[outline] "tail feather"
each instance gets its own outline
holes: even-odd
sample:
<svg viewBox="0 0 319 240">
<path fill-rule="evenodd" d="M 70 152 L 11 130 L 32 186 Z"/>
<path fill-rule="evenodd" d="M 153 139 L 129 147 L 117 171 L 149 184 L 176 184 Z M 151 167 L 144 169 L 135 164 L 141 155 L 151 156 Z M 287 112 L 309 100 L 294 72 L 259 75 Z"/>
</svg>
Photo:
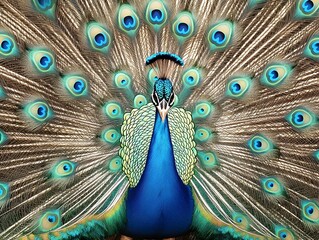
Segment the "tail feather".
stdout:
<svg viewBox="0 0 319 240">
<path fill-rule="evenodd" d="M 199 158 L 190 183 L 196 205 L 193 224 L 194 231 L 201 231 L 206 239 L 221 233 L 230 233 L 223 236 L 257 239 L 273 239 L 277 237 L 284 239 L 316 239 L 318 235 L 318 218 L 310 213 L 318 211 L 319 177 L 318 164 L 313 155 L 319 148 L 318 130 L 319 92 L 317 56 L 311 48 L 319 28 L 319 20 L 313 10 L 305 14 L 302 8 L 318 7 L 317 1 L 183 1 L 167 2 L 158 0 L 168 18 L 159 25 L 151 23 L 147 8 L 157 1 L 95 1 L 91 0 L 61 1 L 47 1 L 55 5 L 48 11 L 35 7 L 36 1 L 21 2 L 4 0 L 0 4 L 0 41 L 5 35 L 16 48 L 11 57 L 6 58 L 0 50 L 0 109 L 0 160 L 0 239 L 15 239 L 24 235 L 33 238 L 37 233 L 41 238 L 68 239 L 83 234 L 98 239 L 118 232 L 123 223 L 125 210 L 122 203 L 129 185 L 126 175 L 131 175 L 130 159 L 124 159 L 125 175 L 121 170 L 123 160 L 118 157 L 120 146 L 120 133 L 130 133 L 135 126 L 124 113 L 134 111 L 150 102 L 157 70 L 145 65 L 145 58 L 157 52 L 168 52 L 180 55 L 186 66 L 176 68 L 171 77 L 178 100 L 175 105 L 191 111 L 195 127 L 194 136 L 197 146 L 192 151 Z M 51 70 L 39 71 L 36 59 L 39 52 L 54 61 Z M 88 29 L 91 23 L 101 30 L 104 47 L 92 44 L 95 37 Z M 44 216 L 58 218 L 56 225 L 38 223 Z M 124 11 L 129 11 L 128 28 L 119 17 Z M 184 162 L 178 162 L 178 170 L 192 175 L 194 169 L 184 169 Z M 79 80 L 76 91 L 67 87 Z M 270 81 L 277 75 L 282 79 L 277 84 Z M 11 193 L 3 200 L 2 195 L 9 187 Z M 178 28 L 182 18 L 187 22 L 187 33 L 185 24 Z M 134 127 L 121 131 L 121 125 Z M 37 115 L 45 114 L 41 119 L 33 114 L 40 109 Z M 180 142 L 174 138 L 175 147 Z M 277 70 L 269 75 L 269 69 Z M 95 226 L 99 231 L 92 233 Z"/>
</svg>

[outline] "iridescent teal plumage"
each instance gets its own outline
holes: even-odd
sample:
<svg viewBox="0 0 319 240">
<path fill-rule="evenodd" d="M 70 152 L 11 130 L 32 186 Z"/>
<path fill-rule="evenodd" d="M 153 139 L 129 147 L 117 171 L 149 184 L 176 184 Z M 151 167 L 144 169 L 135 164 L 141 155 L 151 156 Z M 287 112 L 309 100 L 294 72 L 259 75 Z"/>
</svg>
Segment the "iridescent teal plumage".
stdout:
<svg viewBox="0 0 319 240">
<path fill-rule="evenodd" d="M 105 54 L 106 53 L 107 53 L 111 44 L 111 37 L 105 26 L 97 22 L 89 22 L 86 26 L 85 32 L 87 40 L 87 42 L 90 48 L 94 51 L 100 52 Z"/>
<path fill-rule="evenodd" d="M 17 57 L 19 54 L 19 50 L 16 41 L 12 35 L 6 31 L 0 30 L 0 57 L 3 58 L 8 58 Z"/>
<path fill-rule="evenodd" d="M 232 239 L 266 240 L 271 239 L 294 239 L 316 240 L 318 235 L 319 136 L 318 127 L 319 99 L 318 0 L 281 1 L 277 0 L 213 1 L 172 1 L 162 0 L 128 1 L 81 0 L 67 1 L 45 0 L 2 0 L 0 4 L 0 239 L 44 240 L 105 239 L 122 235 L 133 238 Z"/>
<path fill-rule="evenodd" d="M 46 49 L 40 49 L 42 48 L 38 49 L 34 49 L 30 50 L 28 54 L 29 60 L 34 71 L 39 74 L 51 74 L 56 72 L 55 60 L 55 56 L 54 55 L 50 50 Z"/>
<path fill-rule="evenodd" d="M 42 124 L 47 122 L 51 119 L 53 118 L 54 114 L 52 109 L 45 100 L 40 99 L 36 99 L 36 100 L 31 101 L 24 104 L 22 108 L 23 108 L 23 113 L 26 118 L 31 120 L 36 124 Z"/>
<path fill-rule="evenodd" d="M 4 182 L 0 182 L 0 209 L 7 201 L 8 199 L 9 201 L 10 195 L 10 188 L 8 183 Z"/>
</svg>

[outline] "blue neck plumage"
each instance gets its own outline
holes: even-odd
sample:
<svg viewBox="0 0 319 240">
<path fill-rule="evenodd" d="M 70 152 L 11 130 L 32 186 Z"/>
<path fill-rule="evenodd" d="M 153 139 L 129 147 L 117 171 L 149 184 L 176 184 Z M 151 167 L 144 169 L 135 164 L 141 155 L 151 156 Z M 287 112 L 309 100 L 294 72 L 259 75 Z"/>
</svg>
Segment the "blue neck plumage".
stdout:
<svg viewBox="0 0 319 240">
<path fill-rule="evenodd" d="M 154 124 L 153 134 L 150 145 L 149 153 L 144 173 L 142 177 L 147 178 L 151 178 L 146 181 L 158 181 L 166 178 L 167 174 L 174 175 L 179 179 L 176 168 L 169 128 L 167 116 L 164 120 L 162 120 L 158 111 L 156 111 L 155 123 Z"/>
<path fill-rule="evenodd" d="M 190 187 L 184 185 L 177 172 L 175 162 L 168 121 L 167 117 L 162 121 L 161 116 L 156 109 L 154 128 L 147 159 L 145 169 L 137 186 L 129 190 L 126 204 L 127 224 L 124 230 L 130 236 L 145 238 L 160 238 L 180 235 L 188 231 L 191 224 L 194 206 Z"/>
</svg>

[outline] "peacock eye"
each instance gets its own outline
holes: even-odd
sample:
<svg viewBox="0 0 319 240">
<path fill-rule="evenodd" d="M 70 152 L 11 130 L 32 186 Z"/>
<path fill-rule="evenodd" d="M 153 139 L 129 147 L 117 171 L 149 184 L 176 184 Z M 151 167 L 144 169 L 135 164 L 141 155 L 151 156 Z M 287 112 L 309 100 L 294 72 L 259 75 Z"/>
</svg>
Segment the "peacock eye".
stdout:
<svg viewBox="0 0 319 240">
<path fill-rule="evenodd" d="M 8 183 L 2 182 L 0 180 L 0 207 L 9 199 L 10 195 L 10 188 Z"/>
<path fill-rule="evenodd" d="M 234 214 L 233 212 L 232 218 L 236 225 L 240 228 L 246 230 L 248 230 L 250 226 L 250 222 L 248 218 L 244 215 L 240 213 L 235 212 Z"/>
<path fill-rule="evenodd" d="M 226 90 L 225 95 L 231 98 L 236 99 L 240 99 L 244 97 L 249 91 L 251 88 L 252 84 L 252 80 L 250 77 L 246 76 L 239 76 L 237 77 L 233 77 L 229 79 L 226 83 Z"/>
<path fill-rule="evenodd" d="M 303 18 L 310 18 L 318 16 L 319 2 L 319 0 L 298 0 L 295 13 L 295 17 L 298 18 L 302 19 Z"/>
<path fill-rule="evenodd" d="M 208 169 L 212 169 L 219 165 L 218 159 L 215 153 L 213 152 L 207 152 L 199 151 L 198 154 L 199 159 L 202 166 Z"/>
<path fill-rule="evenodd" d="M 25 116 L 31 119 L 37 123 L 44 123 L 49 121 L 53 116 L 53 111 L 51 108 L 45 101 L 41 100 L 36 100 L 26 104 L 23 108 L 23 113 L 24 111 Z"/>
<path fill-rule="evenodd" d="M 117 172 L 121 170 L 122 168 L 122 160 L 123 162 L 122 158 L 118 157 L 115 157 L 117 158 L 112 159 L 109 163 L 108 167 L 110 171 L 115 172 Z"/>
<path fill-rule="evenodd" d="M 270 151 L 274 149 L 274 147 L 273 143 L 269 139 L 264 136 L 260 134 L 258 134 L 253 136 L 248 140 L 247 144 L 251 152 L 258 154 L 266 154 L 270 152 Z"/>
<path fill-rule="evenodd" d="M 298 107 L 292 111 L 286 116 L 286 120 L 297 130 L 304 130 L 309 128 L 313 126 L 317 123 L 317 118 L 315 114 L 313 112 L 306 108 L 302 107 Z"/>
<path fill-rule="evenodd" d="M 270 195 L 271 196 L 278 197 L 282 196 L 285 191 L 285 189 L 282 183 L 277 178 L 273 177 L 264 177 L 266 178 L 261 178 L 261 185 L 262 189 L 265 193 Z"/>
<path fill-rule="evenodd" d="M 201 73 L 198 69 L 194 68 L 189 68 L 191 69 L 186 70 L 183 75 L 182 77 L 183 85 L 188 88 L 192 88 L 197 86 L 200 83 L 201 79 Z"/>
<path fill-rule="evenodd" d="M 214 107 L 210 102 L 206 101 L 204 101 L 196 103 L 195 108 L 192 113 L 193 118 L 200 118 L 204 119 L 211 115 L 212 111 L 213 111 Z"/>
<path fill-rule="evenodd" d="M 282 63 L 270 63 L 265 69 L 261 77 L 261 83 L 266 86 L 269 87 L 276 87 L 284 83 L 291 75 L 293 70 L 291 65 L 290 64 Z"/>
<path fill-rule="evenodd" d="M 116 144 L 120 139 L 121 135 L 116 129 L 110 128 L 106 128 L 108 129 L 104 129 L 101 134 L 101 138 L 103 142 L 107 143 L 113 145 L 111 144 Z"/>
<path fill-rule="evenodd" d="M 131 83 L 132 79 L 131 81 L 131 76 L 126 73 L 127 72 L 120 71 L 116 73 L 115 73 L 113 77 L 113 80 L 115 84 L 118 88 L 127 89 L 130 87 Z"/>
<path fill-rule="evenodd" d="M 208 33 L 208 40 L 211 51 L 220 51 L 224 50 L 232 43 L 235 29 L 235 24 L 229 21 L 223 21 L 213 25 L 210 29 Z"/>
<path fill-rule="evenodd" d="M 63 76 L 62 80 L 62 84 L 65 89 L 70 96 L 74 98 L 77 98 L 84 97 L 88 96 L 88 81 L 83 77 L 79 75 L 75 74 L 71 74 Z"/>
<path fill-rule="evenodd" d="M 56 72 L 56 68 L 55 57 L 53 53 L 50 50 L 46 49 L 34 49 L 29 52 L 29 58 L 35 71 L 40 74 L 51 74 Z"/>
<path fill-rule="evenodd" d="M 35 10 L 44 15 L 52 19 L 55 18 L 56 2 L 58 0 L 32 0 L 32 4 Z"/>
<path fill-rule="evenodd" d="M 120 104 L 116 102 L 106 102 L 103 107 L 103 111 L 106 116 L 111 119 L 122 119 L 123 117 L 123 110 Z"/>
<path fill-rule="evenodd" d="M 50 178 L 55 179 L 59 179 L 68 178 L 73 175 L 75 174 L 75 172 L 77 165 L 76 163 L 69 160 L 63 160 L 56 162 L 52 168 L 50 170 Z"/>
<path fill-rule="evenodd" d="M 291 230 L 287 228 L 282 226 L 276 225 L 275 228 L 275 232 L 276 236 L 280 238 L 282 240 L 294 240 L 296 239 L 294 235 Z"/>
<path fill-rule="evenodd" d="M 88 44 L 92 50 L 103 53 L 107 53 L 109 49 L 111 41 L 111 37 L 105 26 L 97 22 L 89 22 L 86 27 L 85 33 L 88 43 Z"/>
<path fill-rule="evenodd" d="M 195 30 L 195 22 L 192 13 L 185 11 L 181 11 L 177 16 L 174 22 L 173 21 L 172 29 L 175 37 L 182 43 L 193 35 Z"/>
<path fill-rule="evenodd" d="M 0 58 L 8 58 L 15 57 L 19 55 L 19 50 L 17 46 L 16 42 L 13 36 L 12 35 L 1 30 L 0 31 Z"/>
<path fill-rule="evenodd" d="M 36 232 L 43 233 L 51 231 L 56 229 L 62 225 L 62 223 L 61 214 L 59 210 L 55 210 L 55 209 L 53 210 L 49 210 L 43 213 L 39 220 L 38 221 L 37 228 Z"/>
<path fill-rule="evenodd" d="M 134 8 L 131 5 L 127 4 L 122 4 L 119 9 L 118 11 L 118 15 L 117 20 L 118 20 L 118 24 L 121 30 L 127 34 L 132 37 L 135 35 L 140 23 L 137 15 Z"/>
<path fill-rule="evenodd" d="M 303 220 L 314 224 L 319 224 L 319 206 L 317 201 L 313 200 L 302 200 L 301 202 L 302 216 Z"/>
<path fill-rule="evenodd" d="M 145 96 L 143 95 L 136 95 L 134 99 L 134 108 L 140 108 L 145 105 L 147 104 L 147 100 Z"/>
<path fill-rule="evenodd" d="M 311 37 L 306 46 L 304 50 L 304 55 L 309 58 L 317 62 L 319 62 L 319 35 L 314 35 L 316 36 Z"/>
<path fill-rule="evenodd" d="M 207 128 L 201 127 L 199 128 L 197 128 L 195 132 L 195 139 L 197 142 L 202 143 L 209 141 L 213 136 L 213 134 L 211 130 Z"/>
<path fill-rule="evenodd" d="M 163 1 L 159 0 L 153 0 L 149 2 L 146 9 L 146 14 L 145 16 L 147 21 L 154 29 L 156 31 L 160 30 L 165 24 L 166 23 L 168 18 L 167 9 Z"/>
</svg>

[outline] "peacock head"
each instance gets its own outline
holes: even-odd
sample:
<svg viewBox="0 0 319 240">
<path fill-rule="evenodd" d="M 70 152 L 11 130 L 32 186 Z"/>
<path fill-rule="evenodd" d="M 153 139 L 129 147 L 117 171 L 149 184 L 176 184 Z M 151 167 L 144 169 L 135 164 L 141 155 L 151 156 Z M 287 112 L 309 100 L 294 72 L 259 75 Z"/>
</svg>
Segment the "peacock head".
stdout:
<svg viewBox="0 0 319 240">
<path fill-rule="evenodd" d="M 157 109 L 161 117 L 162 121 L 164 121 L 166 117 L 171 106 L 173 106 L 174 102 L 175 95 L 174 93 L 172 84 L 170 80 L 166 78 L 159 78 L 159 79 L 155 81 L 154 87 L 152 95 L 152 101 L 155 106 Z"/>
</svg>

